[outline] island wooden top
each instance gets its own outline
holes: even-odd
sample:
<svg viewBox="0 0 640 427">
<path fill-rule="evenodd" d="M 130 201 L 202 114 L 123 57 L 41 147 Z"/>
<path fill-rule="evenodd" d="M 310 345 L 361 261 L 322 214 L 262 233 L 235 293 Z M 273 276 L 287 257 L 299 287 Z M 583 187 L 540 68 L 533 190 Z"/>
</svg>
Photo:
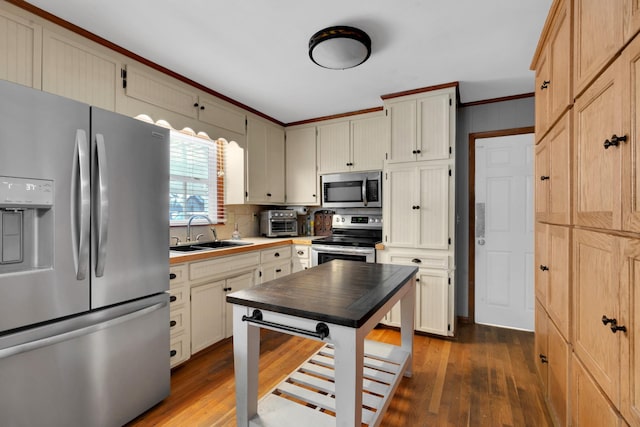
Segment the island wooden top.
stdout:
<svg viewBox="0 0 640 427">
<path fill-rule="evenodd" d="M 418 267 L 384 264 L 379 264 L 340 260 L 335 260 L 312 268 L 270 281 L 255 287 L 227 294 L 227 302 L 320 321 L 356 328 L 360 327 L 416 274 Z"/>
</svg>

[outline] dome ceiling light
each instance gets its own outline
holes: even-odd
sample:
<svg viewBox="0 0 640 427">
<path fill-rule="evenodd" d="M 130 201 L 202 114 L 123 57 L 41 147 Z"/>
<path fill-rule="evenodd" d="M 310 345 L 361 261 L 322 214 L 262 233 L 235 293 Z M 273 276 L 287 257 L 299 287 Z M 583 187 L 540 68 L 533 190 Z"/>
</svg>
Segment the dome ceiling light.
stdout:
<svg viewBox="0 0 640 427">
<path fill-rule="evenodd" d="M 312 36 L 309 41 L 309 56 L 312 61 L 323 68 L 341 70 L 355 67 L 365 62 L 369 57 L 371 53 L 371 39 L 365 32 L 357 28 L 346 26 L 334 26 L 319 31 Z"/>
</svg>

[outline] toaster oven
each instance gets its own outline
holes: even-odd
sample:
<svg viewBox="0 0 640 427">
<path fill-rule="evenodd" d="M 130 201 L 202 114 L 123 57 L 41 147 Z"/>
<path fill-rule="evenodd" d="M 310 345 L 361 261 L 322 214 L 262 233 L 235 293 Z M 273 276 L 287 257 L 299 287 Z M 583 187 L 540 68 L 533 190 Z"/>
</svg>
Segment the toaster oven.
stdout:
<svg viewBox="0 0 640 427">
<path fill-rule="evenodd" d="M 298 234 L 297 214 L 294 210 L 284 209 L 282 210 L 270 210 L 262 211 L 260 215 L 260 235 L 268 237 L 282 237 L 297 236 Z"/>
</svg>

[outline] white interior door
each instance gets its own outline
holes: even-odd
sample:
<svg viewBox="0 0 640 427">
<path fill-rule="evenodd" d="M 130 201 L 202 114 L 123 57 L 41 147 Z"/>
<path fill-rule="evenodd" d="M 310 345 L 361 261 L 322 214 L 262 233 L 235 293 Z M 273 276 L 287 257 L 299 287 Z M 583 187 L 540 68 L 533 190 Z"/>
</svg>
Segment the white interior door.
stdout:
<svg viewBox="0 0 640 427">
<path fill-rule="evenodd" d="M 534 134 L 521 134 L 476 140 L 475 153 L 476 164 L 475 187 L 476 210 L 475 227 L 475 322 L 485 324 L 532 331 L 534 326 L 533 230 L 534 226 L 533 185 Z"/>
</svg>

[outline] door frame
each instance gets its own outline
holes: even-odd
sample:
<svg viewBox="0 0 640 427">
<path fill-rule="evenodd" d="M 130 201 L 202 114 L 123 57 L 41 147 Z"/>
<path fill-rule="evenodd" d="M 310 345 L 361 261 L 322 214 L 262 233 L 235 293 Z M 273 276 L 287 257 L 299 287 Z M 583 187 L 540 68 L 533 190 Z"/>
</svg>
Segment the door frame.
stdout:
<svg viewBox="0 0 640 427">
<path fill-rule="evenodd" d="M 475 323 L 475 144 L 477 139 L 517 135 L 535 133 L 535 127 L 528 127 L 514 128 L 492 131 L 478 132 L 469 134 L 468 145 L 469 160 L 468 167 L 469 172 L 468 177 L 469 200 L 468 213 L 469 226 L 468 233 L 468 316 L 467 323 Z"/>
</svg>

